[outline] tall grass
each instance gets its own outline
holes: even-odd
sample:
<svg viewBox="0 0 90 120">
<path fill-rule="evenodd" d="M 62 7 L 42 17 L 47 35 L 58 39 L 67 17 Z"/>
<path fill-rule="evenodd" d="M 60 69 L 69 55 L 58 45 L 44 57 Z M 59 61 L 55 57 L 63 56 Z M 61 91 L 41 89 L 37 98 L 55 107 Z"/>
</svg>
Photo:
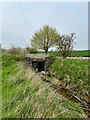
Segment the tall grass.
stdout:
<svg viewBox="0 0 90 120">
<path fill-rule="evenodd" d="M 2 76 L 2 89 L 3 87 L 2 96 L 3 103 L 2 110 L 2 117 L 5 118 L 79 118 L 77 119 L 81 118 L 86 117 L 86 116 L 83 111 L 79 104 L 74 103 L 65 98 L 54 91 L 48 84 L 43 81 L 42 80 L 39 75 L 31 70 L 30 67 L 26 67 L 23 63 L 15 61 L 11 56 L 3 56 L 3 60 L 2 69 L 3 67 Z"/>
<path fill-rule="evenodd" d="M 68 87 L 72 89 L 79 98 L 84 99 L 87 101 L 88 101 L 87 97 L 86 97 L 90 90 L 89 84 L 88 73 L 88 60 L 83 60 L 67 59 L 68 58 L 64 59 L 57 58 L 50 67 L 49 69 L 51 72 L 52 73 L 56 74 L 54 75 L 58 77 L 60 81 L 64 81 Z"/>
</svg>

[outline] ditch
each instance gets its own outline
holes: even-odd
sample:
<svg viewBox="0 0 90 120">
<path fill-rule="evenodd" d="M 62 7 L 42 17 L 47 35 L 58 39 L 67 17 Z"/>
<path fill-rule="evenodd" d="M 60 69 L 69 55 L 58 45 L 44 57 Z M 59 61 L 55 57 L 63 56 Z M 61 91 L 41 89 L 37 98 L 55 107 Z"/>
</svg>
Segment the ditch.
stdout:
<svg viewBox="0 0 90 120">
<path fill-rule="evenodd" d="M 52 88 L 61 95 L 62 95 L 68 99 L 74 102 L 79 103 L 82 108 L 87 116 L 88 116 L 88 119 L 90 119 L 90 104 L 89 104 L 85 101 L 82 100 L 75 95 L 73 91 L 66 87 L 60 84 L 58 85 L 56 85 L 49 80 L 47 79 L 51 77 L 53 78 L 51 79 L 58 79 L 56 80 L 60 82 L 61 81 L 54 76 L 50 76 L 50 73 L 49 75 L 47 74 L 41 75 L 41 72 L 40 74 L 40 78 L 41 76 L 42 80 L 51 85 L 49 86 Z"/>
</svg>

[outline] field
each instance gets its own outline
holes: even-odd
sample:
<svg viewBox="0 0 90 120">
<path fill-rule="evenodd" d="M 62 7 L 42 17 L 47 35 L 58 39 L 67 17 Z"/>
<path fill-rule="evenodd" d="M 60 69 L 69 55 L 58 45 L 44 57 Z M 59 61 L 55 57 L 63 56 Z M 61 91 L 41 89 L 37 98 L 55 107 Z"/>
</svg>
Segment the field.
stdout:
<svg viewBox="0 0 90 120">
<path fill-rule="evenodd" d="M 81 56 L 86 57 L 90 57 L 90 50 L 84 50 L 80 51 L 73 51 L 71 54 L 71 56 L 77 56 L 77 57 Z"/>
<path fill-rule="evenodd" d="M 78 119 L 87 117 L 79 103 L 76 103 L 68 99 L 62 95 L 60 95 L 57 91 L 52 88 L 54 87 L 50 87 L 50 84 L 42 80 L 42 77 L 40 77 L 39 73 L 36 73 L 30 69 L 30 67 L 25 64 L 26 63 L 20 61 L 16 61 L 11 55 L 3 55 L 2 58 L 2 90 L 2 117 L 5 118 L 78 118 Z M 80 78 L 83 82 L 83 86 L 85 89 L 86 90 L 88 89 L 87 70 L 87 61 L 85 61 L 81 64 L 80 68 L 78 68 L 80 75 L 77 76 L 77 67 L 74 68 L 73 62 L 74 61 L 70 61 L 70 62 L 66 60 L 62 62 L 60 66 L 56 65 L 58 64 L 58 60 L 55 60 L 50 67 L 55 74 L 59 77 L 62 77 L 62 79 L 65 80 L 65 77 L 69 79 L 69 83 L 75 85 L 79 80 Z M 67 76 L 66 71 L 67 73 L 66 67 L 69 67 L 63 64 L 67 64 L 67 61 L 70 66 L 71 62 L 72 62 L 72 65 L 68 71 L 68 73 L 69 73 L 71 69 L 76 71 L 73 74 L 71 70 L 71 75 L 74 75 L 72 76 Z M 60 71 L 62 65 L 64 69 L 65 67 L 65 71 Z M 78 65 L 80 64 L 80 60 L 75 63 L 75 60 L 74 63 Z M 49 78 L 47 79 L 53 81 L 53 79 Z M 61 75 L 62 73 L 62 76 L 60 76 L 58 75 L 60 74 Z M 72 80 L 70 79 L 73 78 Z M 65 75 L 66 73 L 66 77 Z M 84 73 L 84 77 L 83 75 Z M 77 79 L 78 77 L 78 81 Z"/>
<path fill-rule="evenodd" d="M 80 51 L 72 51 L 70 55 L 68 56 L 75 57 L 90 57 L 90 50 L 82 50 Z M 60 53 L 56 51 L 54 51 L 50 52 L 52 51 L 47 52 L 51 55 L 57 56 L 58 54 L 60 57 Z M 40 51 L 36 53 L 40 53 L 43 54 L 45 52 L 42 51 Z"/>
</svg>

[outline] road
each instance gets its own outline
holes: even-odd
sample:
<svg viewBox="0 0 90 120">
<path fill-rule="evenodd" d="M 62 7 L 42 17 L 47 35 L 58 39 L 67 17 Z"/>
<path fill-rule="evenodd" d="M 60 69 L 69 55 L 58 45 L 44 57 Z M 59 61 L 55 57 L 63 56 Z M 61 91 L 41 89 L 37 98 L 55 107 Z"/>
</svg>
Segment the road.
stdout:
<svg viewBox="0 0 90 120">
<path fill-rule="evenodd" d="M 88 60 L 89 59 L 90 61 L 90 57 L 66 57 L 69 59 L 84 59 Z M 63 58 L 58 56 L 57 56 L 57 58 Z"/>
</svg>

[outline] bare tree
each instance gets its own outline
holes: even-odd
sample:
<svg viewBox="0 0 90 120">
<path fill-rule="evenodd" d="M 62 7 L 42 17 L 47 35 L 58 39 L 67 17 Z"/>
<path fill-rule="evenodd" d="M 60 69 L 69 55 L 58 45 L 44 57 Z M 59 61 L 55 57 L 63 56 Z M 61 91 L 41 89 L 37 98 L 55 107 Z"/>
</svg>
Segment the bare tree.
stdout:
<svg viewBox="0 0 90 120">
<path fill-rule="evenodd" d="M 71 52 L 73 49 L 73 45 L 76 43 L 74 41 L 76 37 L 75 38 L 75 33 L 71 33 L 71 34 L 64 35 L 59 38 L 58 41 L 58 49 L 60 52 L 60 53 L 63 57 L 67 57 Z"/>
</svg>

